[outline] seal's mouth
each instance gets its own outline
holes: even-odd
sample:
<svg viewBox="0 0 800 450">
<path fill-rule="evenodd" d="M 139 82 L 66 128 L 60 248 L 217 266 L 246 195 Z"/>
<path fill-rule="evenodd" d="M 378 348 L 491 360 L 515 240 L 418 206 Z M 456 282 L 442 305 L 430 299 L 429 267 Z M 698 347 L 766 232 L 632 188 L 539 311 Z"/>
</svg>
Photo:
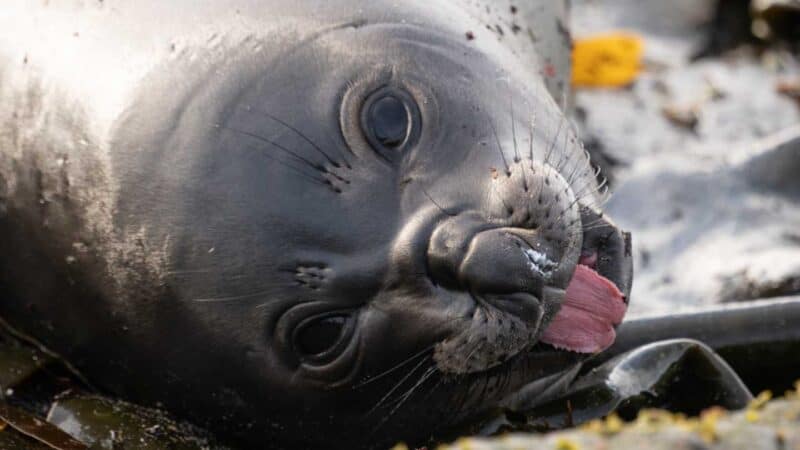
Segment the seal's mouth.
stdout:
<svg viewBox="0 0 800 450">
<path fill-rule="evenodd" d="M 616 337 L 615 327 L 621 323 L 627 308 L 626 297 L 616 284 L 596 271 L 596 255 L 582 258 L 567 288 L 560 310 L 542 334 L 539 340 L 558 349 L 584 353 L 597 353 L 612 345 Z"/>
<path fill-rule="evenodd" d="M 582 240 L 558 240 L 559 233 L 548 234 L 546 230 L 511 227 L 482 229 L 469 217 L 457 216 L 439 224 L 431 236 L 427 252 L 428 267 L 431 279 L 461 295 L 467 294 L 473 301 L 463 311 L 463 319 L 454 323 L 454 332 L 435 347 L 434 359 L 442 372 L 461 374 L 479 372 L 503 364 L 518 355 L 538 353 L 543 347 L 582 354 L 598 353 L 613 344 L 616 337 L 615 327 L 620 324 L 626 311 L 631 275 L 630 237 L 601 214 L 588 208 L 581 208 Z"/>
<path fill-rule="evenodd" d="M 587 209 L 582 212 L 582 218 L 584 225 L 584 238 L 582 255 L 567 288 L 560 310 L 541 335 L 540 341 L 561 350 L 566 350 L 581 353 L 596 353 L 604 350 L 613 344 L 616 337 L 615 327 L 622 322 L 627 309 L 627 297 L 631 286 L 632 272 L 630 242 L 630 235 L 621 230 L 601 214 Z"/>
</svg>

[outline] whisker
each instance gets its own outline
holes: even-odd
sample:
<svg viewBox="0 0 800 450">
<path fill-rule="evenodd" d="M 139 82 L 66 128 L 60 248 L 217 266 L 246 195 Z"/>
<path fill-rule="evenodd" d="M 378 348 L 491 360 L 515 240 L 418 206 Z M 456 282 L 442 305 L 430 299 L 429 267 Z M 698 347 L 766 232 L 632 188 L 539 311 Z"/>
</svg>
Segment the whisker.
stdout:
<svg viewBox="0 0 800 450">
<path fill-rule="evenodd" d="M 430 351 L 434 348 L 436 344 L 434 344 L 429 346 L 417 353 L 411 356 L 387 370 L 369 378 L 353 386 L 352 389 L 356 389 L 364 386 L 378 380 L 383 378 L 391 373 L 396 370 L 407 364 L 418 357 L 421 356 Z"/>
<path fill-rule="evenodd" d="M 514 144 L 515 162 L 520 162 L 520 156 L 518 150 L 518 146 L 516 134 L 516 128 L 514 114 L 514 109 L 513 98 L 511 95 L 509 96 L 510 106 L 511 126 L 513 142 Z"/>
<path fill-rule="evenodd" d="M 597 188 L 596 181 L 592 178 L 587 178 L 584 182 L 577 190 L 573 190 L 575 197 L 580 200 L 586 198 L 586 196 L 594 192 Z"/>
<path fill-rule="evenodd" d="M 208 268 L 203 269 L 193 269 L 177 270 L 173 270 L 165 272 L 165 275 L 170 276 L 174 276 L 187 275 L 207 273 L 212 271 L 214 269 Z"/>
<path fill-rule="evenodd" d="M 543 165 L 548 165 L 550 156 L 555 146 L 557 140 L 562 128 L 565 119 L 562 117 L 559 121 L 559 125 L 544 159 Z M 543 193 L 545 181 L 549 175 L 545 173 L 540 176 L 540 186 L 537 195 L 541 196 L 542 192 Z"/>
<path fill-rule="evenodd" d="M 579 197 L 582 201 L 589 197 L 592 201 L 587 204 L 587 206 L 594 206 L 598 209 L 601 209 L 601 205 L 608 201 L 608 197 L 606 195 L 608 191 L 608 179 L 606 178 L 596 187 L 592 188 L 585 192 L 582 192 Z M 602 203 L 595 203 L 595 200 L 598 200 L 598 197 L 601 197 Z M 604 192 L 600 193 L 601 188 Z M 591 183 L 590 185 L 584 187 L 591 187 Z"/>
<path fill-rule="evenodd" d="M 258 109 L 253 109 L 256 112 L 267 117 L 272 120 L 284 126 L 292 131 L 309 144 L 319 153 L 323 155 L 334 167 L 340 167 L 340 164 L 331 158 L 323 149 L 307 136 L 294 126 L 275 116 L 265 111 Z M 337 147 L 337 152 L 344 162 L 347 168 L 352 168 L 349 163 L 339 149 Z M 246 109 L 249 113 L 252 108 L 247 107 Z M 347 149 L 352 153 L 353 150 Z"/>
<path fill-rule="evenodd" d="M 425 371 L 420 378 L 396 403 L 389 413 L 385 415 L 372 431 L 371 433 L 373 434 L 383 427 L 386 423 L 412 395 L 416 390 L 420 386 L 432 376 L 436 371 L 436 367 L 432 367 Z"/>
<path fill-rule="evenodd" d="M 556 165 L 556 169 L 559 173 L 563 169 L 563 165 L 570 160 L 570 152 L 566 150 L 568 147 L 569 133 L 564 133 L 564 142 L 561 148 L 560 156 L 559 161 Z"/>
<path fill-rule="evenodd" d="M 252 298 L 262 297 L 268 294 L 270 291 L 260 291 L 262 292 L 233 296 L 218 297 L 200 298 L 194 298 L 189 301 L 200 303 L 213 303 L 226 302 L 237 301 Z"/>
<path fill-rule="evenodd" d="M 444 214 L 448 216 L 453 217 L 457 215 L 457 213 L 453 213 L 449 212 L 444 208 L 437 203 L 427 191 L 424 187 L 420 186 L 421 189 L 424 194 L 429 200 L 435 206 Z"/>
<path fill-rule="evenodd" d="M 421 400 L 424 402 L 428 399 L 429 399 L 431 395 L 435 392 L 436 392 L 437 388 L 444 382 L 445 378 L 444 376 L 441 376 L 431 388 L 428 392 L 428 394 L 424 396 Z"/>
<path fill-rule="evenodd" d="M 567 207 L 563 208 L 562 212 L 555 218 L 551 221 L 554 222 L 554 223 L 558 221 L 569 211 L 570 211 L 573 206 L 580 201 L 580 197 L 576 197 Z"/>
<path fill-rule="evenodd" d="M 516 123 L 514 113 L 514 108 L 513 97 L 511 96 L 509 97 L 510 105 L 511 127 L 514 147 L 515 159 L 515 163 L 520 163 L 521 157 L 519 152 L 516 131 Z M 525 192 L 529 191 L 528 190 L 528 183 L 526 173 L 525 175 L 524 165 L 520 165 L 522 176 L 522 185 Z"/>
<path fill-rule="evenodd" d="M 496 192 L 496 187 L 494 183 L 491 184 L 492 193 L 498 197 L 509 215 L 510 216 L 513 210 L 506 202 L 503 195 Z"/>
<path fill-rule="evenodd" d="M 261 142 L 268 144 L 282 151 L 298 161 L 303 163 L 323 174 L 332 174 L 324 167 L 296 153 L 284 146 L 272 140 L 254 133 L 223 125 L 219 125 L 221 128 L 250 137 Z"/>
<path fill-rule="evenodd" d="M 607 204 L 610 199 L 610 197 L 608 194 L 609 188 L 606 184 L 603 189 L 603 192 L 598 192 L 599 201 L 592 206 L 594 206 L 599 209 L 601 209 Z M 603 180 L 607 182 L 607 179 Z"/>
<path fill-rule="evenodd" d="M 533 149 L 534 133 L 536 118 L 535 111 L 532 115 L 530 124 L 529 147 L 529 159 L 531 163 L 531 169 L 533 169 Z"/>
<path fill-rule="evenodd" d="M 427 358 L 424 358 L 413 368 L 380 399 L 376 404 L 367 414 L 370 414 L 376 411 L 399 387 L 403 384 L 426 362 Z"/>
<path fill-rule="evenodd" d="M 586 233 L 586 232 L 607 228 L 607 224 L 599 224 L 594 226 L 584 227 L 574 233 L 564 236 L 568 239 L 570 239 Z"/>
<path fill-rule="evenodd" d="M 427 370 L 413 386 L 395 402 L 395 405 L 385 418 L 387 420 L 411 397 L 416 390 L 436 372 L 436 367 L 434 366 Z"/>
<path fill-rule="evenodd" d="M 560 135 L 564 122 L 566 119 L 562 117 L 559 121 L 559 125 L 550 145 L 547 153 L 544 159 L 544 164 L 548 164 L 550 162 L 549 159 L 556 144 L 557 140 Z"/>
<path fill-rule="evenodd" d="M 277 158 L 267 153 L 260 150 L 264 150 L 260 147 L 248 146 L 248 149 L 253 150 L 258 150 L 262 156 L 285 167 L 294 171 L 298 175 L 307 180 L 319 185 L 330 188 L 330 184 L 326 180 L 317 178 L 313 176 L 306 173 L 298 168 L 293 166 L 287 162 Z"/>
<path fill-rule="evenodd" d="M 580 161 L 576 160 L 574 164 L 572 164 L 572 170 L 568 176 L 564 177 L 566 184 L 571 186 L 573 181 L 573 178 L 580 165 Z"/>
<path fill-rule="evenodd" d="M 497 149 L 503 161 L 506 171 L 507 176 L 511 175 L 510 167 L 507 161 L 501 144 L 500 145 L 499 137 L 497 133 L 496 128 L 490 117 L 489 119 L 489 123 L 493 133 L 497 145 Z"/>
</svg>

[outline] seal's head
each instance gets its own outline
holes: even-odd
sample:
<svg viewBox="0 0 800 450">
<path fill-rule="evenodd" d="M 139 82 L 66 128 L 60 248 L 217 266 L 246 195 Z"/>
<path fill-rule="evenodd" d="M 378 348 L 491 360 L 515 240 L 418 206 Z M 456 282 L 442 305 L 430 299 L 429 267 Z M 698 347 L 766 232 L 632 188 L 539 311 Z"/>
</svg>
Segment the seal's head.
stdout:
<svg viewBox="0 0 800 450">
<path fill-rule="evenodd" d="M 465 33 L 469 17 L 421 19 L 414 12 L 372 12 L 375 19 L 265 33 L 266 37 L 185 44 L 143 84 L 138 99 L 118 123 L 111 148 L 117 241 L 138 244 L 160 258 L 130 261 L 131 253 L 116 252 L 112 273 L 122 273 L 132 265 L 142 276 L 123 279 L 125 298 L 112 306 L 112 317 L 124 324 L 126 345 L 147 352 L 118 352 L 112 359 L 133 373 L 125 391 L 195 416 L 216 429 L 224 429 L 257 444 L 276 439 L 287 444 L 381 445 L 399 439 L 418 439 L 493 406 L 527 381 L 564 369 L 570 363 L 610 345 L 623 314 L 630 281 L 630 242 L 597 208 L 595 173 L 567 121 L 537 75 L 491 35 Z M 140 291 L 144 279 L 152 289 Z"/>
</svg>

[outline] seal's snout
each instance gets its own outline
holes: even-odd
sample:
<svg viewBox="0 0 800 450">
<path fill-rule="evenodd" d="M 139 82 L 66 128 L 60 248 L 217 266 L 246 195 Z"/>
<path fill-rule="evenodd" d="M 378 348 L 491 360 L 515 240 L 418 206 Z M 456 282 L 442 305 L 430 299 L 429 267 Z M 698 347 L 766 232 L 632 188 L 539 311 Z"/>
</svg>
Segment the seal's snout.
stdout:
<svg viewBox="0 0 800 450">
<path fill-rule="evenodd" d="M 551 239 L 545 239 L 534 230 L 509 227 L 497 228 L 468 217 L 457 216 L 440 224 L 431 236 L 427 254 L 428 267 L 432 281 L 447 288 L 466 292 L 502 311 L 512 314 L 533 326 L 539 325 L 544 309 L 550 309 L 557 305 L 563 295 L 563 286 L 558 286 L 557 274 L 564 270 L 571 271 L 574 262 L 564 261 L 565 254 L 562 246 L 555 245 Z"/>
<path fill-rule="evenodd" d="M 476 214 L 463 213 L 440 222 L 431 235 L 426 255 L 429 276 L 434 283 L 455 293 L 460 299 L 472 299 L 475 307 L 457 323 L 461 330 L 436 346 L 433 357 L 442 372 L 463 374 L 482 371 L 500 364 L 535 344 L 545 325 L 557 312 L 565 296 L 565 288 L 578 260 L 579 246 L 563 245 L 570 235 L 561 235 L 566 239 L 559 239 L 539 228 L 522 228 L 515 222 L 491 223 Z"/>
</svg>

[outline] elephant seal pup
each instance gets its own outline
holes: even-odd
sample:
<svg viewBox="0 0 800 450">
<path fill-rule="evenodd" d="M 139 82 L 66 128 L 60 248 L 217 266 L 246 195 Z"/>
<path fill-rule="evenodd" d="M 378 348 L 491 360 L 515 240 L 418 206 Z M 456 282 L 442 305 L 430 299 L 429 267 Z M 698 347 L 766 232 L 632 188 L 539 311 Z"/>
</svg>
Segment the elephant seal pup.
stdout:
<svg viewBox="0 0 800 450">
<path fill-rule="evenodd" d="M 0 28 L 0 256 L 3 296 L 0 313 L 6 322 L 69 360 L 98 387 L 141 403 L 159 405 L 251 448 L 381 447 L 401 439 L 419 441 L 486 411 L 526 382 L 566 368 L 576 360 L 611 345 L 630 284 L 630 240 L 597 210 L 595 176 L 583 151 L 532 62 L 537 59 L 526 33 L 500 33 L 491 25 L 497 14 L 513 21 L 518 12 L 444 0 L 347 2 L 246 0 L 170 1 L 141 0 L 37 2 L 6 0 Z"/>
</svg>

